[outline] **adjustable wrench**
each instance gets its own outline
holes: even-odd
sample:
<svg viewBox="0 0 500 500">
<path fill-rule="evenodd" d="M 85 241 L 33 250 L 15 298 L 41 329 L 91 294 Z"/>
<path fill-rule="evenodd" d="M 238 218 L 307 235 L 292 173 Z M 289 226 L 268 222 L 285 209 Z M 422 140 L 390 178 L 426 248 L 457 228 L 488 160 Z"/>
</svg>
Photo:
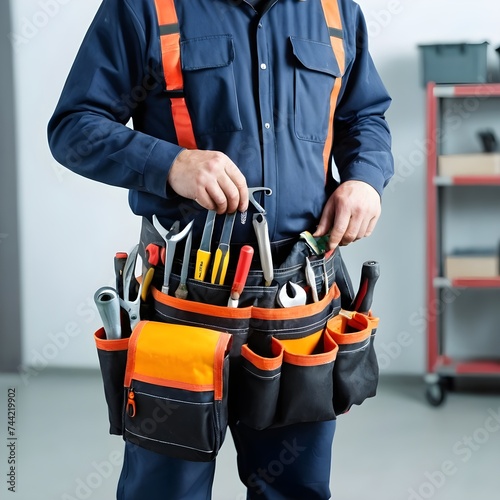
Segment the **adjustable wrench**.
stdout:
<svg viewBox="0 0 500 500">
<path fill-rule="evenodd" d="M 272 189 L 265 187 L 248 188 L 250 202 L 259 213 L 254 214 L 252 222 L 256 236 L 259 249 L 259 255 L 264 276 L 265 286 L 270 286 L 274 277 L 272 256 L 267 221 L 265 217 L 267 211 L 255 200 L 254 193 L 262 190 L 269 197 L 272 193 Z"/>
</svg>

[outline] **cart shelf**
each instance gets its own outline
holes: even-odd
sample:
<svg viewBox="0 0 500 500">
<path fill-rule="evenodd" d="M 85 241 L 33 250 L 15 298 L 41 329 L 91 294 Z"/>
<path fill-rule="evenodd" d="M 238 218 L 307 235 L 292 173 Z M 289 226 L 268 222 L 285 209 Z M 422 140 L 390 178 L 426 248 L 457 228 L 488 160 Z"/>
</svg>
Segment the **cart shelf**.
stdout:
<svg viewBox="0 0 500 500">
<path fill-rule="evenodd" d="M 471 298 L 485 295 L 480 291 L 490 289 L 492 293 L 500 293 L 500 276 L 489 278 L 479 278 L 459 277 L 451 280 L 443 277 L 442 263 L 447 234 L 443 233 L 443 220 L 445 210 L 451 208 L 443 204 L 444 197 L 451 196 L 448 187 L 459 186 L 477 186 L 480 190 L 484 186 L 500 187 L 500 175 L 473 175 L 448 177 L 438 175 L 438 158 L 443 147 L 441 140 L 446 123 L 442 116 L 443 110 L 443 101 L 447 99 L 476 99 L 480 102 L 493 98 L 500 98 L 500 84 L 479 84 L 437 85 L 431 82 L 427 86 L 426 115 L 427 205 L 427 311 L 434 311 L 448 288 L 470 289 Z M 453 337 L 449 319 L 453 313 L 450 309 L 446 315 L 434 314 L 427 314 L 427 357 L 426 394 L 428 402 L 436 407 L 445 401 L 446 392 L 455 376 L 500 375 L 500 356 L 497 352 L 491 354 L 491 359 L 484 359 L 471 353 L 471 359 L 453 359 L 448 356 L 447 341 Z"/>
<path fill-rule="evenodd" d="M 438 176 L 434 177 L 434 185 L 439 186 L 483 186 L 500 185 L 500 175 L 485 175 L 481 176 L 458 176 L 454 177 Z"/>
<path fill-rule="evenodd" d="M 437 288 L 500 288 L 500 276 L 493 278 L 460 278 L 450 279 L 442 277 L 438 277 L 434 278 L 434 287 Z"/>
</svg>

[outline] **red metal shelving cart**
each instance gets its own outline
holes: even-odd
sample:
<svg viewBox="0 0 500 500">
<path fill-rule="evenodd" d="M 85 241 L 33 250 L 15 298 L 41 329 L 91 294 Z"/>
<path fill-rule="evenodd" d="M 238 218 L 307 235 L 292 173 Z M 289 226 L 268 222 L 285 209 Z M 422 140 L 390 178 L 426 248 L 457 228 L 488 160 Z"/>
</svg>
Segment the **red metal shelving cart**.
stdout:
<svg viewBox="0 0 500 500">
<path fill-rule="evenodd" d="M 500 277 L 484 278 L 465 278 L 448 279 L 444 277 L 443 265 L 441 196 L 444 190 L 454 186 L 500 186 L 500 175 L 463 176 L 455 177 L 442 177 L 438 175 L 438 157 L 441 147 L 441 139 L 443 135 L 442 110 L 443 101 L 447 99 L 475 99 L 500 98 L 500 84 L 480 84 L 440 85 L 429 83 L 427 89 L 427 101 L 426 105 L 427 123 L 426 149 L 427 153 L 427 308 L 427 357 L 426 396 L 429 403 L 435 406 L 442 404 L 445 399 L 449 384 L 457 376 L 469 376 L 473 375 L 496 376 L 500 375 L 500 359 L 493 355 L 492 359 L 458 359 L 448 354 L 444 340 L 444 332 L 443 315 L 439 313 L 439 305 L 446 290 L 490 290 L 498 289 L 500 294 Z M 496 333 L 500 343 L 500 332 Z M 500 187 L 497 197 L 500 201 Z"/>
</svg>

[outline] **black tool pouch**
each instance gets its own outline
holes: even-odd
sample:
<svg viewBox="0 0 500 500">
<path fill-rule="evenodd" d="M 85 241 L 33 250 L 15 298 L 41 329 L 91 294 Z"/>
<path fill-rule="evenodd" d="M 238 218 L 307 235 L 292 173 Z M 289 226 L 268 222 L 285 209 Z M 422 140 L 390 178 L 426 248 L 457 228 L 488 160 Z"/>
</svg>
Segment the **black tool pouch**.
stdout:
<svg viewBox="0 0 500 500">
<path fill-rule="evenodd" d="M 100 328 L 94 335 L 94 338 L 97 350 L 101 373 L 103 381 L 105 397 L 108 408 L 108 414 L 110 427 L 109 430 L 110 434 L 122 435 L 123 431 L 123 422 L 124 393 L 123 389 L 127 358 L 129 338 L 117 339 L 106 339 L 104 328 Z"/>
<path fill-rule="evenodd" d="M 334 408 L 337 415 L 347 412 L 354 404 L 359 405 L 367 398 L 375 396 L 379 377 L 379 369 L 374 346 L 374 341 L 379 319 L 374 317 L 358 313 L 344 313 L 333 318 L 328 322 L 326 330 L 339 347 L 333 377 L 334 388 L 333 397 Z"/>
<path fill-rule="evenodd" d="M 337 399 L 337 394 L 344 394 L 358 402 L 361 396 L 352 394 L 348 379 L 341 390 L 337 374 L 338 357 L 346 342 L 339 341 L 334 322 L 343 304 L 352 302 L 352 286 L 338 251 L 328 257 L 310 259 L 314 275 L 307 285 L 304 269 L 305 257 L 310 254 L 303 241 L 296 243 L 279 268 L 274 269 L 274 280 L 270 286 L 264 286 L 263 271 L 251 269 L 237 308 L 227 307 L 231 287 L 187 278 L 187 299 L 173 296 L 179 282 L 179 263 L 174 264 L 169 283 L 169 295 L 160 291 L 163 275 L 161 264 L 157 266 L 148 298 L 141 310 L 142 326 L 133 330 L 130 340 L 106 341 L 101 330 L 95 335 L 110 415 L 111 431 L 142 447 L 177 458 L 196 461 L 206 461 L 214 458 L 223 442 L 227 424 L 239 421 L 255 429 L 264 429 L 297 423 L 332 420 L 350 404 Z M 198 372 L 200 357 L 185 355 L 214 336 L 231 339 L 223 356 L 219 349 L 207 358 L 220 368 L 217 378 L 222 383 L 204 391 L 196 380 L 189 382 L 185 374 Z M 308 298 L 305 305 L 278 308 L 277 294 L 289 281 L 305 289 Z M 144 252 L 153 236 L 144 231 L 141 247 Z M 197 340 L 189 346 L 181 341 L 194 333 Z M 345 361 L 342 374 L 356 369 L 355 362 L 348 366 Z M 314 303 L 311 290 L 314 285 L 320 299 Z M 229 269 L 225 283 L 232 283 L 233 277 Z M 175 402 L 176 408 L 170 405 L 166 412 L 165 401 Z M 163 404 L 163 418 L 157 420 Z M 192 265 L 187 276 L 194 276 Z"/>
<path fill-rule="evenodd" d="M 239 382 L 238 401 L 238 419 L 243 423 L 255 429 L 282 426 L 295 423 L 328 420 L 335 418 L 332 400 L 333 388 L 333 369 L 338 348 L 325 329 L 326 322 L 340 310 L 340 294 L 335 284 L 323 299 L 317 303 L 281 309 L 269 309 L 253 308 L 250 324 L 250 334 L 248 344 L 243 346 L 241 353 L 242 363 Z"/>
<path fill-rule="evenodd" d="M 215 458 L 224 440 L 228 421 L 228 391 L 230 335 L 205 328 L 148 321 L 141 321 L 131 334 L 125 379 L 126 401 L 124 415 L 124 435 L 125 439 L 146 449 L 180 459 L 194 461 L 209 461 Z"/>
</svg>

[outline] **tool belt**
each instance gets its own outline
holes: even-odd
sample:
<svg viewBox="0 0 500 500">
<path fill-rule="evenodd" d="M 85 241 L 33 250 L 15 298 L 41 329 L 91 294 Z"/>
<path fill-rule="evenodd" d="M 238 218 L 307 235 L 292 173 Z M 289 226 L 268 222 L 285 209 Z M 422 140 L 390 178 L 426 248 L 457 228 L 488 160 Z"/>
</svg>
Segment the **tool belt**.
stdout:
<svg viewBox="0 0 500 500">
<path fill-rule="evenodd" d="M 103 379 L 111 433 L 123 435 L 125 439 L 147 449 L 185 460 L 206 461 L 214 459 L 223 442 L 228 423 L 239 422 L 258 430 L 298 423 L 331 420 L 375 394 L 378 380 L 378 366 L 373 343 L 379 319 L 368 314 L 353 313 L 344 310 L 353 300 L 352 285 L 338 250 L 328 257 L 315 258 L 311 263 L 319 296 L 315 303 L 309 288 L 307 304 L 290 307 L 278 307 L 278 293 L 289 281 L 307 289 L 304 260 L 309 253 L 306 242 L 299 240 L 291 244 L 288 254 L 274 271 L 274 279 L 270 286 L 263 286 L 262 270 L 251 268 L 237 308 L 227 306 L 231 286 L 187 278 L 188 299 L 173 296 L 180 280 L 180 262 L 173 262 L 168 295 L 161 291 L 163 271 L 161 264 L 156 267 L 147 299 L 141 302 L 140 321 L 126 338 L 108 339 L 103 327 L 94 334 Z M 161 246 L 162 241 L 149 221 L 144 220 L 138 252 L 143 258 L 143 280 L 149 269 L 146 249 L 151 242 Z M 232 283 L 232 274 L 229 266 L 226 281 Z M 194 263 L 188 275 L 193 277 Z"/>
</svg>

